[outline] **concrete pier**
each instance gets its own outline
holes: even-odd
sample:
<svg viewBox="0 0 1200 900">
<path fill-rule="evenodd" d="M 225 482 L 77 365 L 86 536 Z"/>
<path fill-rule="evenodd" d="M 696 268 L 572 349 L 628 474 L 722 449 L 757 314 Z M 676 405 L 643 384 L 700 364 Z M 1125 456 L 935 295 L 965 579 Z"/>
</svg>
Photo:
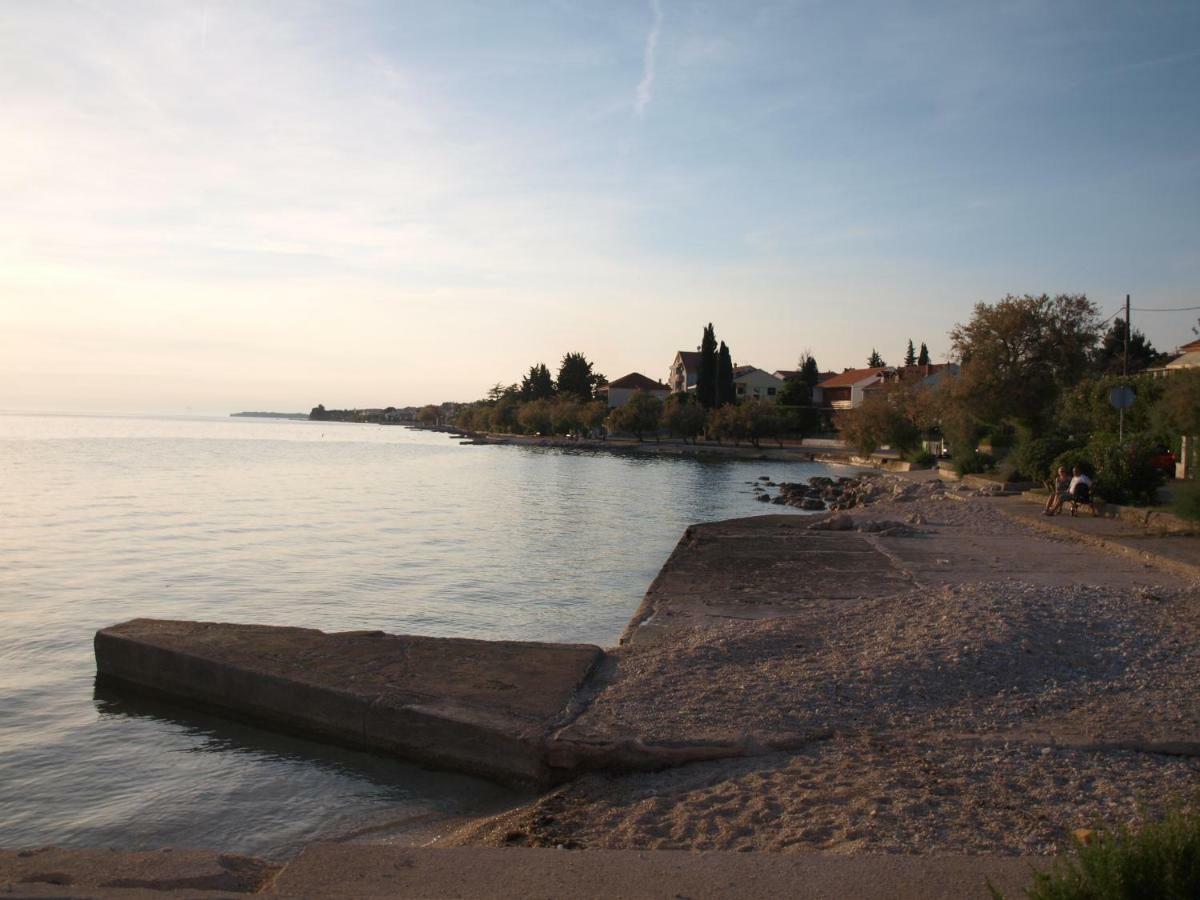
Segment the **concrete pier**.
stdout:
<svg viewBox="0 0 1200 900">
<path fill-rule="evenodd" d="M 438 767 L 480 775 L 510 784 L 547 785 L 552 777 L 546 761 L 546 736 L 559 725 L 573 695 L 604 653 L 596 646 L 435 638 L 368 632 L 327 633 L 310 629 L 236 624 L 137 619 L 99 631 L 94 638 L 98 677 L 144 692 L 208 708 L 231 716 L 346 745 L 386 753 Z"/>
</svg>

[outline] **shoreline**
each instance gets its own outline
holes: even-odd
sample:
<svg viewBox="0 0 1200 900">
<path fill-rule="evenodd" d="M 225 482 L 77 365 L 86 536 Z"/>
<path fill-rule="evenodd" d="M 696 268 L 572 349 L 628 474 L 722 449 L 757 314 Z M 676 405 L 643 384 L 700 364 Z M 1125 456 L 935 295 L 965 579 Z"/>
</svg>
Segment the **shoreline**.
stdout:
<svg viewBox="0 0 1200 900">
<path fill-rule="evenodd" d="M 968 853 L 968 871 L 983 872 L 998 861 L 1052 857 L 1065 849 L 1074 828 L 1129 823 L 1200 787 L 1200 658 L 1200 597 L 1195 580 L 1046 534 L 1007 515 L 997 500 L 922 472 L 869 478 L 879 492 L 854 510 L 810 517 L 757 516 L 688 527 L 647 591 L 618 646 L 609 648 L 551 736 L 559 754 L 581 753 L 601 764 L 520 807 L 432 834 L 384 833 L 353 845 L 374 859 L 398 853 L 537 853 L 539 848 L 582 848 L 602 866 L 607 853 L 672 849 L 708 853 L 756 850 L 775 858 L 872 860 L 899 853 L 919 868 L 947 855 Z M 0 884 L 19 866 L 0 855 Z"/>
</svg>

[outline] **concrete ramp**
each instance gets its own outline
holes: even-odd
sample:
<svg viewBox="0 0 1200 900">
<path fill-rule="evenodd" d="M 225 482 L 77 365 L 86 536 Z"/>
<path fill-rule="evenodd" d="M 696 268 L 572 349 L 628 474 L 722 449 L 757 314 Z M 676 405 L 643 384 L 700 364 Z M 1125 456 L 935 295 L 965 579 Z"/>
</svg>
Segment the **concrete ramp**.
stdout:
<svg viewBox="0 0 1200 900">
<path fill-rule="evenodd" d="M 354 747 L 390 754 L 438 767 L 480 775 L 511 784 L 544 785 L 551 779 L 546 762 L 546 736 L 559 720 L 575 692 L 604 654 L 595 646 L 437 638 L 368 632 L 327 633 L 311 629 L 237 624 L 137 619 L 99 631 L 94 640 L 99 678 L 144 692 L 205 707 L 235 717 Z"/>
</svg>

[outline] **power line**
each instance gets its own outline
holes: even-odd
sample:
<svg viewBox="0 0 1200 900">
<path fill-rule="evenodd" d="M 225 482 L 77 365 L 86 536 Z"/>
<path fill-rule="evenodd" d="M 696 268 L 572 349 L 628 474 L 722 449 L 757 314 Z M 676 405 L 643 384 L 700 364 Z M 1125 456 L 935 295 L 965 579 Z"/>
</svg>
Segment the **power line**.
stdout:
<svg viewBox="0 0 1200 900">
<path fill-rule="evenodd" d="M 1146 312 L 1171 312 L 1194 311 L 1200 310 L 1200 306 L 1190 306 L 1192 307 L 1170 308 L 1146 308 L 1132 307 L 1133 311 Z"/>
</svg>

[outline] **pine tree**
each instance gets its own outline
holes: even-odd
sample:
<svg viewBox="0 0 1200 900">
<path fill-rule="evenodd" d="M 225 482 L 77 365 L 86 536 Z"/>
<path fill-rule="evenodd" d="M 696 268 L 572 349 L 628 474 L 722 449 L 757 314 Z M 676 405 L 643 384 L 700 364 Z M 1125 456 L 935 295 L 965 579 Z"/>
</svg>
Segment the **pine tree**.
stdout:
<svg viewBox="0 0 1200 900">
<path fill-rule="evenodd" d="M 560 395 L 570 395 L 586 402 L 592 399 L 597 380 L 604 378 L 593 372 L 593 364 L 581 353 L 567 353 L 563 358 L 558 371 L 557 390 Z"/>
<path fill-rule="evenodd" d="M 523 401 L 553 398 L 555 391 L 553 380 L 550 372 L 543 362 L 531 367 L 529 373 L 523 378 L 520 390 L 520 396 Z"/>
<path fill-rule="evenodd" d="M 930 356 L 926 345 L 923 341 L 920 346 L 920 350 L 917 362 L 918 365 L 930 365 Z"/>
<path fill-rule="evenodd" d="M 819 379 L 819 367 L 814 357 L 807 352 L 801 359 L 800 367 L 801 373 L 801 379 L 808 387 L 810 391 L 817 386 Z"/>
<path fill-rule="evenodd" d="M 916 364 L 917 357 L 912 338 L 908 339 L 906 352 L 904 358 L 904 362 L 905 366 L 912 366 Z"/>
<path fill-rule="evenodd" d="M 868 367 L 873 368 L 882 367 L 886 365 L 883 359 L 874 347 L 873 349 L 867 363 Z"/>
<path fill-rule="evenodd" d="M 717 346 L 714 327 L 710 322 L 704 330 L 700 351 L 701 355 L 698 371 L 696 390 L 699 401 L 706 409 L 714 408 L 717 404 L 717 369 L 718 365 Z"/>
<path fill-rule="evenodd" d="M 717 371 L 717 406 L 726 405 L 735 401 L 735 389 L 732 360 L 730 352 L 726 344 L 722 341 L 719 348 Z"/>
</svg>

